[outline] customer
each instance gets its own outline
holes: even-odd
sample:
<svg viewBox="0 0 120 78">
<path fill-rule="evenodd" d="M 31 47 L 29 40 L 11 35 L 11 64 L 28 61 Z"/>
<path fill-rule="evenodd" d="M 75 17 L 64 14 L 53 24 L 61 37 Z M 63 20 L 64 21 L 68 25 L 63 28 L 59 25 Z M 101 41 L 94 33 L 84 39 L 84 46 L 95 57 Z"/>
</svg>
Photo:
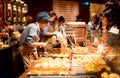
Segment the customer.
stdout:
<svg viewBox="0 0 120 78">
<path fill-rule="evenodd" d="M 97 26 L 97 25 L 99 22 L 99 18 L 96 13 L 93 13 L 89 16 L 91 16 L 90 19 L 90 21 L 88 23 L 88 30 L 95 30 Z"/>
<path fill-rule="evenodd" d="M 111 48 L 111 51 L 109 51 L 106 53 L 106 57 L 109 61 L 109 64 L 111 68 L 112 72 L 118 73 L 120 76 L 120 13 L 119 15 L 120 11 L 120 5 L 118 8 L 118 6 L 116 7 L 117 2 L 116 2 L 113 0 L 114 1 L 110 1 L 106 2 L 106 9 L 102 12 L 100 17 L 101 19 L 102 25 L 101 27 L 103 40 L 105 40 L 107 44 L 107 46 Z M 109 56 L 109 52 L 110 54 L 113 56 Z M 106 32 L 106 36 L 104 35 Z"/>
<path fill-rule="evenodd" d="M 10 37 L 11 35 L 14 30 L 10 25 L 11 25 L 10 22 L 9 22 L 5 20 L 3 23 L 3 29 L 0 31 L 3 31 L 9 34 Z"/>
<path fill-rule="evenodd" d="M 12 25 L 11 27 L 9 22 L 5 20 L 3 23 L 3 27 L 2 25 L 3 29 L 2 27 L 0 34 L 1 34 L 1 39 L 4 43 L 5 44 L 9 44 L 10 37 L 12 36 L 12 32 L 15 30 L 12 28 Z"/>
<path fill-rule="evenodd" d="M 26 13 L 25 15 L 24 13 L 25 21 L 25 25 L 27 25 L 34 22 L 34 20 L 32 16 L 28 13 Z"/>
<path fill-rule="evenodd" d="M 80 15 L 80 14 L 76 16 L 76 18 L 75 22 L 84 22 L 82 15 Z"/>
<path fill-rule="evenodd" d="M 45 27 L 44 31 L 43 29 L 44 34 L 44 38 L 43 41 L 48 42 L 48 46 L 47 44 L 46 49 L 51 48 L 52 48 L 51 44 L 52 46 L 52 36 L 55 34 L 57 27 L 56 28 L 57 17 L 56 13 L 54 11 L 50 11 L 49 13 L 50 19 L 50 21 L 47 27 Z"/>
<path fill-rule="evenodd" d="M 95 31 L 98 27 L 99 22 L 99 18 L 96 13 L 92 13 L 90 16 L 90 21 L 88 23 L 88 38 L 92 43 L 94 40 L 93 35 L 95 32 Z"/>
<path fill-rule="evenodd" d="M 56 31 L 56 26 L 55 25 L 57 20 L 57 16 L 55 12 L 53 11 L 51 11 L 49 12 L 50 20 L 49 24 L 46 28 L 45 26 L 44 32 L 44 36 L 51 37 L 53 34 L 54 36 L 54 32 Z"/>
<path fill-rule="evenodd" d="M 54 47 L 55 47 L 59 46 L 56 44 L 58 44 L 58 40 L 61 46 L 60 47 L 64 46 L 64 48 L 67 47 L 66 33 L 65 30 L 65 18 L 63 16 L 59 16 L 57 22 L 56 27 L 57 25 L 57 31 L 56 36 L 55 34 L 52 38 L 52 43 Z"/>
<path fill-rule="evenodd" d="M 20 42 L 20 46 L 19 49 L 22 54 L 24 63 L 25 64 L 25 68 L 28 68 L 30 64 L 30 61 L 33 60 L 38 60 L 39 57 L 38 56 L 37 50 L 38 52 L 37 47 L 45 47 L 47 44 L 45 42 L 41 42 L 42 38 L 41 40 L 42 36 L 43 32 L 42 32 L 45 27 L 48 26 L 48 22 L 50 21 L 50 18 L 47 12 L 41 12 L 37 14 L 35 20 L 36 18 L 36 22 L 35 23 L 31 23 L 27 25 L 27 26 L 22 33 L 20 39 L 19 44 Z"/>
<path fill-rule="evenodd" d="M 63 16 L 59 16 L 58 21 L 58 30 L 63 32 L 65 29 L 65 18 Z"/>
</svg>

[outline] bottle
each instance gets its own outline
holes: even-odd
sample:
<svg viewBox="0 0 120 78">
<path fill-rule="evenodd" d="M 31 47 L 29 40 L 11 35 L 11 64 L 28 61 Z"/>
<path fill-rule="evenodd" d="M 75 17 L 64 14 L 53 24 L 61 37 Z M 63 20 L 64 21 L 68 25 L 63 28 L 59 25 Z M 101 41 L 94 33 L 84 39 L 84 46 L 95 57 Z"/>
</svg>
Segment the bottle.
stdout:
<svg viewBox="0 0 120 78">
<path fill-rule="evenodd" d="M 9 34 L 10 33 L 6 33 L 7 37 L 6 43 L 8 46 L 9 42 L 9 37 L 10 39 Z"/>
</svg>

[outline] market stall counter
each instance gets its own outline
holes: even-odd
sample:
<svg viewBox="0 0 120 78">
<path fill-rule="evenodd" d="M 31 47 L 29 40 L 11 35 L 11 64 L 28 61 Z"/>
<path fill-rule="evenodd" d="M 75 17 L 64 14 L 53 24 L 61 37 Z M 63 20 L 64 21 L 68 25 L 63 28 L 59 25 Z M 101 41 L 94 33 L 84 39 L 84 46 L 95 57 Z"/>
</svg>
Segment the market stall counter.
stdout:
<svg viewBox="0 0 120 78">
<path fill-rule="evenodd" d="M 13 42 L 9 45 L 5 45 L 3 44 L 0 48 L 0 78 L 16 78 L 17 76 L 20 72 L 18 72 L 18 68 L 16 60 L 17 60 L 16 57 L 17 53 L 18 55 L 16 48 L 17 50 L 17 42 Z"/>
<path fill-rule="evenodd" d="M 53 50 L 48 52 L 48 56 L 44 57 L 40 57 L 39 60 L 35 61 L 36 60 L 31 61 L 31 65 L 30 66 L 19 78 L 101 78 L 97 75 L 101 73 L 100 72 L 103 68 L 108 67 L 105 61 L 104 60 L 102 55 L 96 54 L 92 54 L 88 52 L 90 51 L 86 50 L 89 47 L 79 47 L 79 49 L 74 50 L 77 52 L 72 52 L 70 48 L 60 48 L 56 50 L 50 49 Z"/>
<path fill-rule="evenodd" d="M 37 61 L 33 61 L 29 69 L 28 69 L 18 78 L 96 78 L 96 77 L 95 73 L 85 73 L 81 67 L 79 68 L 78 66 L 77 68 L 73 67 L 74 68 L 70 69 L 70 61 L 69 59 L 64 57 L 62 58 L 57 58 L 45 57 L 41 57 L 43 58 L 39 58 L 41 59 Z"/>
</svg>

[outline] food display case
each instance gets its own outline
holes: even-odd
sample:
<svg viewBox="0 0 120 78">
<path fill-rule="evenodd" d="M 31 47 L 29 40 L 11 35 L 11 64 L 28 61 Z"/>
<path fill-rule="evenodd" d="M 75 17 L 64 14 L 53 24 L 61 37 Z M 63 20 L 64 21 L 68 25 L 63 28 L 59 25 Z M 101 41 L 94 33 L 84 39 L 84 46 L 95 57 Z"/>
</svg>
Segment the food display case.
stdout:
<svg viewBox="0 0 120 78">
<path fill-rule="evenodd" d="M 82 41 L 86 41 L 87 37 L 87 24 L 84 22 L 68 22 L 65 28 L 65 31 L 68 37 L 73 37 L 71 38 L 74 43 L 77 43 Z M 73 40 L 74 38 L 74 42 Z"/>
<path fill-rule="evenodd" d="M 83 53 L 81 52 L 74 52 L 67 50 L 65 51 L 69 51 L 68 54 L 60 52 L 61 53 L 57 52 L 54 52 L 54 49 L 52 54 L 48 52 L 48 55 L 45 57 L 40 57 L 39 60 L 35 61 L 36 60 L 31 61 L 31 64 L 29 68 L 23 73 L 25 75 L 21 75 L 20 78 L 50 78 L 99 78 L 107 76 L 111 76 L 109 75 L 114 74 L 116 78 L 119 78 L 119 73 L 114 73 L 111 67 L 110 61 L 106 58 L 104 57 L 106 56 L 96 53 L 92 53 L 87 50 L 80 50 L 84 52 Z M 108 57 L 112 58 L 116 56 L 112 55 L 108 55 L 107 57 Z M 86 49 L 85 47 L 81 47 L 82 49 Z M 58 51 L 62 51 L 64 50 L 60 50 Z M 86 51 L 88 52 L 85 52 Z"/>
<path fill-rule="evenodd" d="M 6 20 L 11 23 L 13 24 L 14 23 L 22 23 L 22 17 L 24 13 L 23 8 L 25 8 L 24 5 L 25 3 L 21 0 L 2 0 L 2 6 L 3 4 L 2 8 L 3 6 L 2 12 L 3 10 L 3 21 Z M 27 12 L 27 11 L 26 10 L 26 12 Z"/>
<path fill-rule="evenodd" d="M 35 61 L 31 64 L 32 68 L 31 66 L 30 69 L 28 73 L 26 75 L 27 78 L 38 78 L 36 77 L 40 78 L 38 77 L 43 78 L 80 78 L 78 77 L 85 78 L 89 78 L 87 77 L 92 78 L 96 78 L 96 74 L 94 73 L 85 73 L 83 69 L 79 66 L 80 67 L 75 68 L 75 66 L 71 66 L 71 60 L 69 58 L 65 57 L 62 58 L 62 57 L 53 58 L 49 57 L 45 58 L 47 57 L 43 58 L 45 57 L 41 58 L 39 61 Z"/>
<path fill-rule="evenodd" d="M 78 52 L 79 53 L 71 51 L 71 49 L 67 48 L 62 49 L 58 50 L 62 52 L 54 52 L 54 50 L 52 50 L 53 53 L 50 52 L 50 55 L 48 51 L 48 56 L 46 57 L 41 57 L 39 60 L 35 61 L 36 60 L 31 61 L 31 65 L 28 72 L 25 75 L 26 78 L 100 78 L 100 72 L 105 68 L 107 68 L 109 71 L 109 67 L 105 60 L 104 60 L 102 55 L 96 54 L 90 54 L 88 50 L 85 50 L 87 48 L 83 47 L 79 47 L 84 50 L 79 51 L 81 52 Z M 67 51 L 67 53 L 64 53 L 64 51 Z M 83 54 L 82 52 L 83 51 Z"/>
<path fill-rule="evenodd" d="M 104 44 L 103 41 L 98 41 L 102 39 L 97 39 L 100 37 L 95 37 L 95 39 L 93 43 L 92 43 L 88 40 L 86 40 L 86 33 L 87 33 L 85 29 L 85 35 L 84 33 L 81 37 L 83 42 L 85 40 L 86 43 L 85 46 L 80 46 L 82 45 L 78 44 L 80 42 L 75 42 L 73 41 L 69 38 L 70 41 L 68 42 L 71 44 L 67 44 L 70 46 L 64 46 L 64 45 L 59 48 L 54 48 L 46 49 L 46 53 L 45 57 L 40 57 L 39 60 L 35 61 L 36 60 L 31 61 L 31 64 L 29 69 L 19 77 L 22 78 L 24 77 L 29 78 L 111 78 L 111 75 L 115 77 L 113 78 L 119 78 L 119 71 L 118 73 L 114 71 L 114 64 L 119 67 L 119 62 L 114 61 L 115 59 L 119 60 L 120 59 L 116 58 L 120 56 L 119 52 L 118 55 L 112 48 Z M 66 33 L 71 32 L 71 33 L 76 30 L 71 30 L 71 26 L 69 31 L 69 28 Z M 82 28 L 86 29 L 86 26 L 85 24 L 79 26 L 81 28 L 82 26 Z M 63 36 L 61 35 L 62 38 L 59 38 L 65 40 Z M 112 64 L 111 63 L 112 61 L 116 62 Z M 74 37 L 78 37 L 80 36 L 76 36 Z M 78 25 L 78 23 L 76 24 Z M 77 31 L 76 33 L 78 33 Z M 62 43 L 61 44 L 62 46 Z"/>
</svg>

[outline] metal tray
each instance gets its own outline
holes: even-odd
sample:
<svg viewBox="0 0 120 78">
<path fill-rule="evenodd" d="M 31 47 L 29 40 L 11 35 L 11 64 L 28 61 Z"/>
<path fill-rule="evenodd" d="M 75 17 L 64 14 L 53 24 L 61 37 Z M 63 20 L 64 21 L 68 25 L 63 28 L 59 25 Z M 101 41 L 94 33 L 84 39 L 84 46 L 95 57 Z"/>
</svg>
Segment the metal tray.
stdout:
<svg viewBox="0 0 120 78">
<path fill-rule="evenodd" d="M 54 75 L 43 75 L 33 74 L 29 74 L 25 77 L 28 78 L 97 78 L 97 76 L 93 74 L 87 74 L 89 75 L 85 74 L 80 74 L 69 76 L 71 75 L 56 75 L 58 74 Z"/>
</svg>

